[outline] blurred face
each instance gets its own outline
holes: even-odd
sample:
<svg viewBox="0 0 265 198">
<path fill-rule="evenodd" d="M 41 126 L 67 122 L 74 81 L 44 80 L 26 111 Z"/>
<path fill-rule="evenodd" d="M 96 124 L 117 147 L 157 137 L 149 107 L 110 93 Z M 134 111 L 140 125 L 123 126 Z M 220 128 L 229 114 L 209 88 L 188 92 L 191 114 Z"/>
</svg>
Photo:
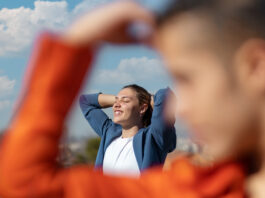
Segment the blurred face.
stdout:
<svg viewBox="0 0 265 198">
<path fill-rule="evenodd" d="M 221 159 L 227 156 L 241 155 L 253 148 L 257 142 L 257 137 L 255 128 L 257 125 L 258 106 L 250 96 L 240 79 L 238 63 L 242 60 L 237 61 L 237 57 L 233 57 L 231 64 L 227 67 L 228 60 L 223 60 L 220 49 L 211 41 L 213 32 L 207 32 L 209 25 L 192 16 L 187 16 L 183 15 L 174 20 L 163 25 L 158 31 L 155 37 L 155 43 L 165 60 L 167 68 L 175 83 L 178 101 L 177 107 L 178 115 L 187 123 L 196 139 L 206 146 L 207 153 L 217 159 Z M 234 70 L 234 75 L 231 74 L 230 70 Z"/>
<path fill-rule="evenodd" d="M 113 106 L 113 111 L 114 117 L 113 121 L 118 124 L 122 125 L 124 127 L 132 126 L 138 124 L 141 122 L 140 109 L 139 100 L 138 100 L 136 92 L 132 89 L 128 88 L 125 88 L 120 91 L 116 97 L 116 100 Z"/>
</svg>

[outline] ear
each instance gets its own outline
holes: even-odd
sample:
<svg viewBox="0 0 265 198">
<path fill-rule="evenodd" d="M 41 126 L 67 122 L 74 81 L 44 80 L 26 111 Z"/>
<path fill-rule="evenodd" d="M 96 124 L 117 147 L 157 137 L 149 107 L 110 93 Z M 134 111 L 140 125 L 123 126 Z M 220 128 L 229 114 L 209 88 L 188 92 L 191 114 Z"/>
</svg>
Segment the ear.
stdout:
<svg viewBox="0 0 265 198">
<path fill-rule="evenodd" d="M 140 114 L 142 115 L 147 111 L 148 107 L 148 105 L 146 104 L 144 104 L 140 106 Z"/>
<path fill-rule="evenodd" d="M 261 39 L 250 39 L 242 45 L 236 54 L 236 68 L 239 80 L 239 83 L 242 83 L 244 87 L 248 90 L 250 94 L 257 95 L 264 95 L 265 91 L 265 40 Z"/>
</svg>

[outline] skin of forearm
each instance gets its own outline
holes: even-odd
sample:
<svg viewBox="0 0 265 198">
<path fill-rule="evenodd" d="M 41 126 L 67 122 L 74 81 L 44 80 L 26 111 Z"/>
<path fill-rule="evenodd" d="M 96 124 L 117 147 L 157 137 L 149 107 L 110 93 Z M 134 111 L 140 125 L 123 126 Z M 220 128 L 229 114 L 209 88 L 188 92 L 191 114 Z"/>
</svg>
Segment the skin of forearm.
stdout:
<svg viewBox="0 0 265 198">
<path fill-rule="evenodd" d="M 107 94 L 99 94 L 98 99 L 98 101 L 101 107 L 104 108 L 108 108 L 113 106 L 115 102 L 115 95 Z"/>
</svg>

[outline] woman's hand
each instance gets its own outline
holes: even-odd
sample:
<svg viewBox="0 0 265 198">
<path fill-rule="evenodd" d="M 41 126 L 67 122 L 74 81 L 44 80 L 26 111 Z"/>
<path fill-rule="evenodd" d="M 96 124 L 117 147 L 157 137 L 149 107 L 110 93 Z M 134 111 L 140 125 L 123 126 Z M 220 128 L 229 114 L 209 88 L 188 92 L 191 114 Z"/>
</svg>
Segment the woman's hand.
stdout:
<svg viewBox="0 0 265 198">
<path fill-rule="evenodd" d="M 152 14 L 137 4 L 133 2 L 129 1 L 119 1 L 100 8 L 81 17 L 74 23 L 70 27 L 62 36 L 63 40 L 71 44 L 79 46 L 96 46 L 103 41 L 122 44 L 125 43 L 131 43 L 136 41 L 128 34 L 128 29 L 129 25 L 133 23 L 138 22 L 144 23 L 149 26 L 154 26 L 154 20 Z"/>
</svg>

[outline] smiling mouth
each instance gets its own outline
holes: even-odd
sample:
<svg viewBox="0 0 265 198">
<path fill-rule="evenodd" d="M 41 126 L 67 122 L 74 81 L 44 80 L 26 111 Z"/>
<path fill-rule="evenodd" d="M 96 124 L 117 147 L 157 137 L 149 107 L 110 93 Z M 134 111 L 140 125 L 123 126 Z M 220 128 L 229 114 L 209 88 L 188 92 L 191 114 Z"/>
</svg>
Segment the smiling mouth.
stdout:
<svg viewBox="0 0 265 198">
<path fill-rule="evenodd" d="M 115 116 L 120 116 L 123 112 L 119 110 L 115 110 L 114 113 Z"/>
</svg>

